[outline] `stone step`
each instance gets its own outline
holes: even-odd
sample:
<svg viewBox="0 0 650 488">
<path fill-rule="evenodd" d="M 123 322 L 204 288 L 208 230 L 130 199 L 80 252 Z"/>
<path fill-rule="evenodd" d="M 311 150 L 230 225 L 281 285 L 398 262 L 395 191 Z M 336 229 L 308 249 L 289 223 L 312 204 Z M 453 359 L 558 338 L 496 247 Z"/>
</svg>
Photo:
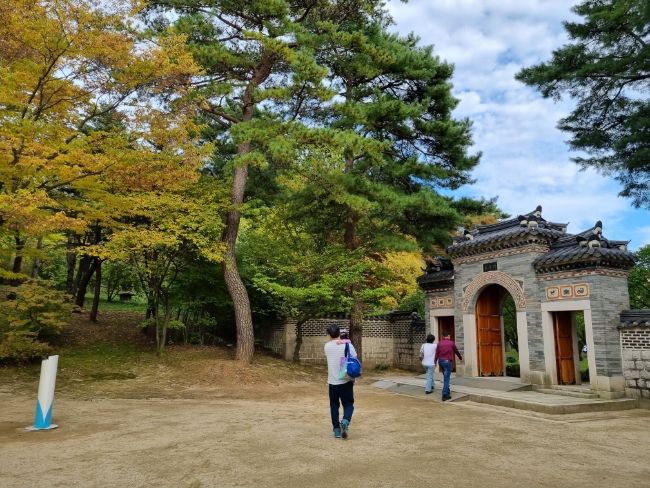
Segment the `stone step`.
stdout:
<svg viewBox="0 0 650 488">
<path fill-rule="evenodd" d="M 558 395 L 576 398 L 591 399 L 598 399 L 599 395 L 596 393 L 589 393 L 586 391 L 578 391 L 565 389 L 543 388 L 539 388 L 534 391 L 541 393 Z"/>
<path fill-rule="evenodd" d="M 505 397 L 475 394 L 471 394 L 465 399 L 473 402 L 505 407 L 531 411 L 555 415 L 591 412 L 613 411 L 634 409 L 638 407 L 638 401 L 634 399 L 600 400 L 601 401 L 590 400 L 582 401 L 577 398 L 575 403 L 560 403 L 556 404 L 544 403 L 532 400 L 518 399 L 510 397 Z"/>
<path fill-rule="evenodd" d="M 576 385 L 550 385 L 548 386 L 544 386 L 541 388 L 548 388 L 556 390 L 571 391 L 581 393 L 593 393 L 590 387 L 586 386 Z"/>
</svg>

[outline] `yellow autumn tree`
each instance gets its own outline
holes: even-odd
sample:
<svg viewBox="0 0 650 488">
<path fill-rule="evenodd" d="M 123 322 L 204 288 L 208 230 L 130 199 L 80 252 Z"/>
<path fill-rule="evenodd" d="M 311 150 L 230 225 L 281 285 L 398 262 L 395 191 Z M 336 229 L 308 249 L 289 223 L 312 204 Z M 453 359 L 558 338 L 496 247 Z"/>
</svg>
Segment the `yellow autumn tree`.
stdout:
<svg viewBox="0 0 650 488">
<path fill-rule="evenodd" d="M 110 224 L 124 203 L 119 193 L 126 188 L 165 189 L 165 185 L 189 177 L 193 179 L 202 154 L 191 135 L 194 131 L 192 105 L 184 102 L 188 93 L 188 79 L 200 71 L 186 50 L 184 37 L 168 33 L 151 40 L 144 35 L 135 19 L 140 7 L 139 2 L 128 0 L 94 2 L 87 0 L 6 0 L 0 4 L 0 230 L 11 235 L 15 244 L 13 278 L 18 274 L 26 238 L 62 231 L 84 234 L 93 226 L 104 227 Z"/>
</svg>

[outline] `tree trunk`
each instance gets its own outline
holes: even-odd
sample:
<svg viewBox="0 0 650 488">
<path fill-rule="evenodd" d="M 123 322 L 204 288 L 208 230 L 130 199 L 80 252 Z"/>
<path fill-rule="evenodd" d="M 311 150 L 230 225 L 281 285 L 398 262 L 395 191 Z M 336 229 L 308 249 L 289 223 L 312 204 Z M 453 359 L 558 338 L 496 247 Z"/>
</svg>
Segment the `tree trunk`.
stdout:
<svg viewBox="0 0 650 488">
<path fill-rule="evenodd" d="M 362 360 L 362 343 L 363 335 L 362 328 L 364 308 L 363 304 L 358 299 L 354 299 L 352 306 L 350 318 L 350 339 L 357 353 L 359 360 Z"/>
<path fill-rule="evenodd" d="M 20 274 L 22 269 L 23 253 L 26 240 L 20 238 L 20 235 L 16 231 L 15 238 L 15 255 L 12 270 L 12 272 L 16 274 Z M 18 278 L 13 278 L 10 282 L 11 286 L 18 286 L 23 281 Z"/>
<path fill-rule="evenodd" d="M 229 211 L 227 217 L 227 225 L 224 234 L 224 241 L 226 245 L 226 251 L 223 265 L 225 282 L 234 307 L 237 336 L 236 359 L 245 362 L 252 362 L 254 351 L 254 339 L 252 318 L 249 298 L 244 284 L 238 272 L 235 251 L 235 247 L 240 217 L 239 211 Z"/>
<path fill-rule="evenodd" d="M 363 338 L 362 323 L 363 319 L 364 305 L 359 298 L 359 291 L 361 284 L 355 283 L 350 290 L 352 301 L 350 312 L 350 339 L 361 361 L 362 355 L 362 343 Z M 346 213 L 346 219 L 344 225 L 344 243 L 347 250 L 354 251 L 359 246 L 359 240 L 356 233 L 357 216 L 353 209 L 348 207 Z M 351 174 L 354 168 L 354 158 L 350 149 L 345 154 L 345 173 Z M 345 95 L 347 102 L 352 102 L 352 82 L 348 80 L 346 83 L 346 91 Z"/>
<path fill-rule="evenodd" d="M 43 238 L 39 236 L 37 240 L 36 251 L 37 251 L 33 261 L 32 266 L 31 277 L 34 279 L 38 278 L 40 270 L 41 265 L 40 252 L 43 247 Z"/>
<path fill-rule="evenodd" d="M 96 323 L 97 319 L 100 297 L 101 287 L 101 266 L 102 264 L 100 259 L 96 258 L 97 263 L 95 273 L 95 281 L 93 302 L 90 314 L 90 320 Z"/>
<path fill-rule="evenodd" d="M 360 359 L 362 358 L 362 346 L 363 332 L 362 328 L 363 316 L 365 306 L 359 297 L 359 292 L 361 284 L 356 283 L 351 286 L 350 292 L 352 299 L 350 314 L 350 339 Z M 358 247 L 358 239 L 356 235 L 356 216 L 352 210 L 348 209 L 345 225 L 345 232 L 344 236 L 346 249 L 353 251 Z"/>
<path fill-rule="evenodd" d="M 151 297 L 148 293 L 147 298 L 147 308 L 145 317 L 145 321 L 155 316 L 155 302 L 153 297 Z"/>
<path fill-rule="evenodd" d="M 79 261 L 78 265 L 72 288 L 74 291 L 75 300 L 79 289 L 79 287 L 83 277 L 84 277 L 88 274 L 91 262 L 91 256 L 83 255 Z"/>
<path fill-rule="evenodd" d="M 308 319 L 299 319 L 296 324 L 296 343 L 294 348 L 293 357 L 293 362 L 300 362 L 300 351 L 303 341 L 303 327 L 307 320 Z"/>
<path fill-rule="evenodd" d="M 76 252 L 72 251 L 68 251 L 66 255 L 67 276 L 66 281 L 66 292 L 70 295 L 74 296 L 76 293 L 74 274 L 76 266 Z"/>
<path fill-rule="evenodd" d="M 76 295 L 75 304 L 80 307 L 84 307 L 86 293 L 89 282 L 96 270 L 100 259 L 92 258 L 89 256 L 84 256 L 81 261 L 79 268 L 80 273 L 82 270 L 82 265 L 87 258 L 87 263 L 84 267 L 87 271 L 80 276 L 78 275 L 77 295 Z"/>
<path fill-rule="evenodd" d="M 232 209 L 227 213 L 225 229 L 223 233 L 222 240 L 226 248 L 223 267 L 226 286 L 233 303 L 237 333 L 236 360 L 252 363 L 254 352 L 254 335 L 249 296 L 238 271 L 236 256 L 236 245 L 241 215 L 240 208 L 243 203 L 248 172 L 248 165 L 239 163 L 234 170 L 231 197 Z M 255 105 L 254 96 L 255 89 L 268 78 L 274 65 L 276 55 L 269 51 L 264 51 L 242 96 L 242 122 L 249 122 L 253 117 Z M 251 152 L 251 144 L 248 140 L 239 144 L 237 152 L 239 156 L 245 155 Z"/>
</svg>

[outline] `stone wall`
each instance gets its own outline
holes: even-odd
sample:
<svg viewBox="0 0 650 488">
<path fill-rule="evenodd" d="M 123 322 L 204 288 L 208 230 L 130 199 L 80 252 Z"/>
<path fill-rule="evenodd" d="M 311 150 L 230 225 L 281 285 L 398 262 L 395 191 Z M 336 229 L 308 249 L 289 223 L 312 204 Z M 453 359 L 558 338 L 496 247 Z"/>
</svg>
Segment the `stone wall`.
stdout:
<svg viewBox="0 0 650 488">
<path fill-rule="evenodd" d="M 398 313 L 382 316 L 365 318 L 362 324 L 363 333 L 362 350 L 362 363 L 365 368 L 371 368 L 380 365 L 416 370 L 420 370 L 419 349 L 425 338 L 425 327 L 423 321 L 414 321 L 409 313 Z M 323 348 L 328 339 L 326 332 L 327 326 L 334 323 L 342 328 L 349 328 L 349 319 L 344 317 L 330 317 L 310 320 L 302 325 L 302 342 L 299 356 L 301 362 L 311 364 L 326 364 Z M 296 342 L 296 321 L 289 321 L 267 328 L 258 334 L 263 346 L 289 361 L 293 358 Z"/>
<path fill-rule="evenodd" d="M 620 338 L 623 361 L 623 373 L 625 381 L 625 388 L 626 396 L 640 398 L 650 401 L 650 328 L 644 327 L 635 327 L 620 330 Z"/>
</svg>

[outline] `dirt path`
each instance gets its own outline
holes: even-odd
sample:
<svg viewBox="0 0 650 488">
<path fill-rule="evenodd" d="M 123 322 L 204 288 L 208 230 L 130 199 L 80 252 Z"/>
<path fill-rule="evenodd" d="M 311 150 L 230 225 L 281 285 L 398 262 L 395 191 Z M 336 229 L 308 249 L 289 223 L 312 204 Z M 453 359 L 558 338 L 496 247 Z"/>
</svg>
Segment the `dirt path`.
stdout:
<svg viewBox="0 0 650 488">
<path fill-rule="evenodd" d="M 55 431 L 28 433 L 21 429 L 31 423 L 35 398 L 0 389 L 0 485 L 4 488 L 45 486 L 54 487 L 257 487 L 453 487 L 648 487 L 650 478 L 650 412 L 639 410 L 557 421 L 489 407 L 460 404 L 444 404 L 390 394 L 370 387 L 368 378 L 358 386 L 356 408 L 349 441 L 336 440 L 331 436 L 325 386 L 312 382 L 291 385 L 261 384 L 237 398 L 207 396 L 202 400 L 200 388 L 190 398 L 162 399 L 112 398 L 90 401 L 63 394 L 56 398 L 53 418 L 61 427 Z"/>
</svg>

